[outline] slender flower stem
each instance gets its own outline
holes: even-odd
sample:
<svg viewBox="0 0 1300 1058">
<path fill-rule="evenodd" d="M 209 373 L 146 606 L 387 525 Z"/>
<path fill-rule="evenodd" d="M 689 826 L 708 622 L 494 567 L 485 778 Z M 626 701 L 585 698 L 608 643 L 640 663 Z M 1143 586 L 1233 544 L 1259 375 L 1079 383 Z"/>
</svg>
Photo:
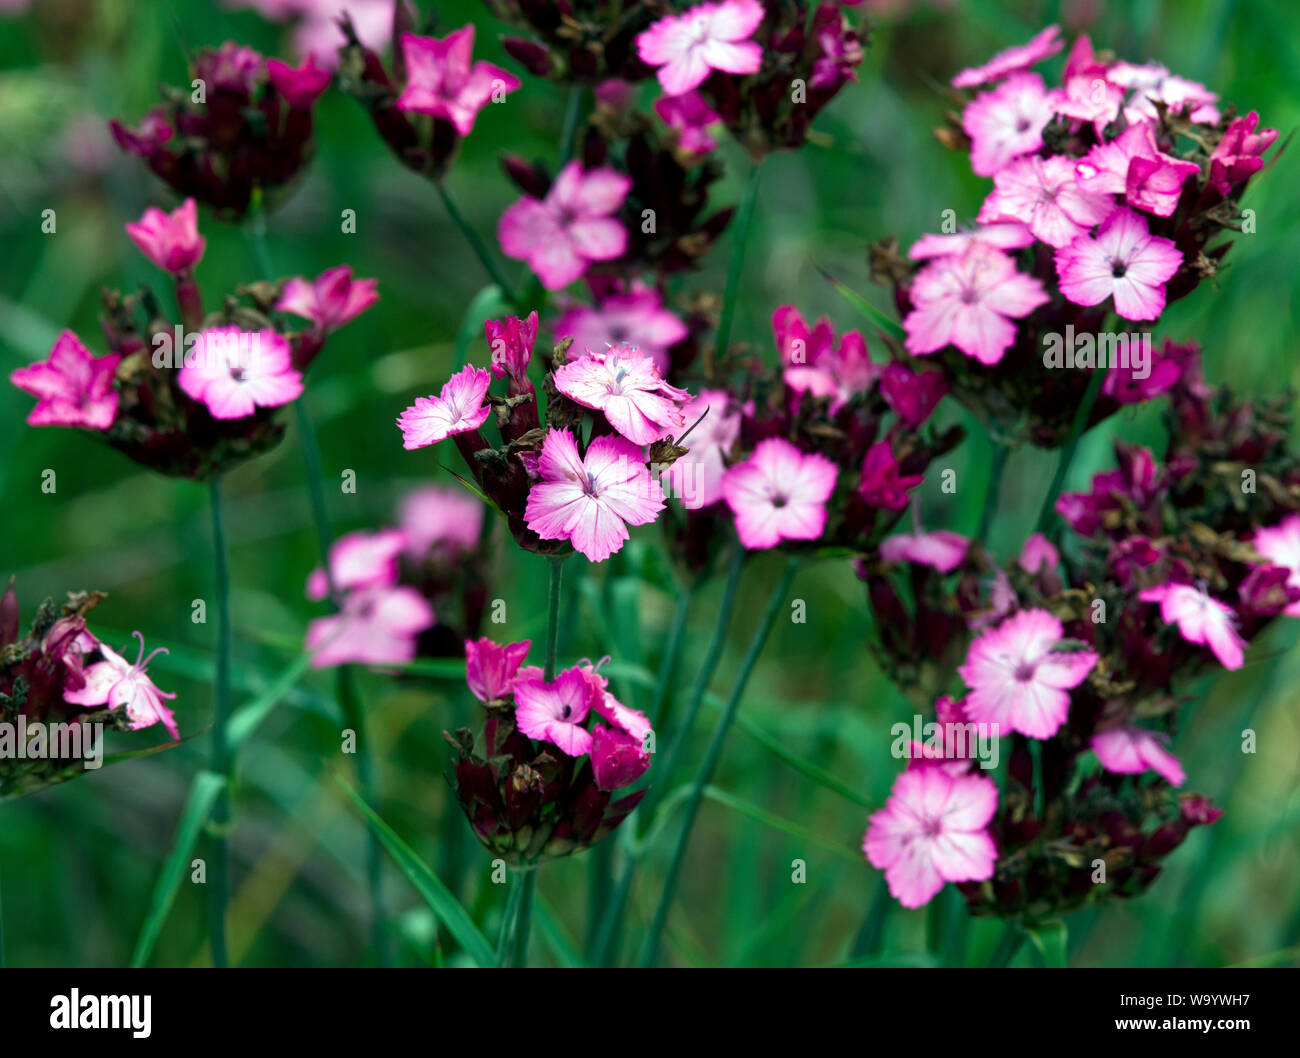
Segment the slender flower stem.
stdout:
<svg viewBox="0 0 1300 1058">
<path fill-rule="evenodd" d="M 1015 922 L 1007 922 L 1000 937 L 997 945 L 988 963 L 988 968 L 1004 968 L 1011 962 L 1024 940 L 1024 933 Z"/>
<path fill-rule="evenodd" d="M 1046 532 L 1053 522 L 1056 502 L 1064 483 L 1065 478 L 1106 375 L 1098 369 L 1093 374 L 1083 399 L 1076 409 L 1066 444 L 1062 452 L 1038 517 L 1036 528 L 1037 532 Z"/>
<path fill-rule="evenodd" d="M 988 485 L 984 500 L 984 507 L 981 517 L 977 534 L 977 538 L 987 546 L 988 536 L 994 510 L 997 504 L 1010 450 L 1008 446 L 999 440 L 994 438 Z"/>
<path fill-rule="evenodd" d="M 697 582 L 693 581 L 689 587 L 679 594 L 669 630 L 668 639 L 661 662 L 651 707 L 652 728 L 656 730 L 660 729 L 668 717 L 668 705 L 671 699 L 669 691 L 679 664 L 685 640 L 685 629 L 690 607 L 697 589 Z"/>
<path fill-rule="evenodd" d="M 210 481 L 210 501 L 212 524 L 218 637 L 214 689 L 214 718 L 212 731 L 211 766 L 213 772 L 229 779 L 231 775 L 231 759 L 227 729 L 230 707 L 230 685 L 232 638 L 228 544 L 223 520 L 221 478 L 215 475 Z M 229 780 L 216 800 L 211 813 L 210 862 L 208 866 L 209 920 L 210 947 L 214 967 L 221 968 L 228 966 L 226 935 L 226 913 L 228 894 L 228 866 L 227 829 L 230 821 Z"/>
<path fill-rule="evenodd" d="M 582 101 L 585 91 L 584 86 L 575 83 L 571 86 L 565 112 L 561 133 L 560 153 L 558 161 L 561 168 L 573 157 L 577 130 Z"/>
<path fill-rule="evenodd" d="M 750 169 L 743 199 L 735 220 L 735 228 L 729 261 L 723 303 L 715 345 L 714 357 L 719 358 L 725 355 L 729 344 L 734 317 L 748 234 L 754 212 L 759 184 L 760 165 L 754 163 Z M 711 375 L 714 360 L 710 359 L 706 364 L 706 373 Z"/>
<path fill-rule="evenodd" d="M 550 567 L 550 574 L 548 600 L 548 617 L 544 678 L 548 683 L 554 679 L 557 657 L 562 574 L 563 564 L 566 556 L 549 557 Z"/>
<path fill-rule="evenodd" d="M 742 661 L 739 673 L 684 807 L 680 832 L 661 891 L 660 898 L 640 954 L 639 965 L 644 968 L 654 965 L 657 961 L 661 936 L 672 904 L 695 820 L 707 786 L 711 780 L 721 758 L 724 743 L 753 670 L 772 630 L 778 612 L 798 570 L 799 558 L 792 557 L 771 596 L 758 628 Z"/>
<path fill-rule="evenodd" d="M 498 943 L 497 958 L 498 966 L 503 968 L 526 967 L 528 943 L 537 872 L 536 867 L 512 874 Z"/>
<path fill-rule="evenodd" d="M 449 216 L 460 230 L 489 276 L 511 303 L 519 306 L 518 295 L 490 252 L 481 237 L 464 216 L 441 182 L 436 180 L 434 184 Z"/>
</svg>

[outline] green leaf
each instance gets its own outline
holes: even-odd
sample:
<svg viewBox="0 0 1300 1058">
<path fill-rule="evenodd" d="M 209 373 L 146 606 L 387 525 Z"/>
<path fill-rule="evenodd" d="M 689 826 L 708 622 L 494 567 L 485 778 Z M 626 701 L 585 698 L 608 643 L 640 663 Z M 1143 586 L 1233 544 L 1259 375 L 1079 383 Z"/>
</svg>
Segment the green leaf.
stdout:
<svg viewBox="0 0 1300 1058">
<path fill-rule="evenodd" d="M 453 373 L 457 372 L 465 366 L 470 343 L 477 337 L 484 338 L 484 321 L 504 315 L 510 308 L 509 302 L 498 285 L 491 283 L 482 288 L 470 302 L 463 317 L 454 348 Z"/>
<path fill-rule="evenodd" d="M 1067 939 L 1068 935 L 1066 924 L 1061 920 L 1051 920 L 1035 926 L 1023 926 L 1024 931 L 1040 956 L 1045 968 L 1062 968 L 1066 966 Z"/>
<path fill-rule="evenodd" d="M 939 958 L 927 953 L 898 953 L 851 960 L 826 967 L 837 969 L 891 968 L 935 968 L 941 966 Z"/>
<path fill-rule="evenodd" d="M 562 967 L 571 969 L 586 968 L 586 963 L 579 952 L 575 942 L 558 918 L 549 904 L 538 896 L 534 905 L 534 920 L 545 942 Z"/>
<path fill-rule="evenodd" d="M 80 760 L 53 772 L 42 774 L 34 771 L 9 777 L 0 784 L 0 802 L 23 796 L 54 785 L 58 785 L 81 776 L 94 773 L 104 767 L 127 762 L 175 748 L 193 736 L 132 750 L 103 755 L 99 769 L 86 769 Z"/>
<path fill-rule="evenodd" d="M 819 266 L 814 265 L 830 285 L 878 329 L 896 339 L 901 340 L 905 339 L 905 332 L 899 323 L 873 305 L 866 299 Z"/>
<path fill-rule="evenodd" d="M 228 742 L 232 754 L 261 724 L 276 706 L 308 671 L 312 654 L 303 652 L 293 661 L 266 691 L 234 712 L 228 723 Z"/>
<path fill-rule="evenodd" d="M 206 821 L 217 798 L 226 785 L 226 777 L 204 770 L 195 775 L 177 825 L 176 836 L 157 883 L 130 962 L 131 968 L 140 968 L 146 964 L 173 903 L 177 890 L 187 868 L 200 831 Z"/>
<path fill-rule="evenodd" d="M 496 966 L 495 951 L 475 925 L 469 914 L 452 893 L 436 875 L 396 833 L 388 826 L 347 782 L 336 775 L 336 780 L 359 809 L 397 866 L 427 902 L 439 920 L 478 966 L 486 968 Z"/>
<path fill-rule="evenodd" d="M 794 837 L 827 850 L 856 865 L 865 863 L 860 855 L 844 845 L 826 839 L 806 828 L 777 816 L 760 807 L 716 787 L 705 786 L 704 796 L 768 826 Z"/>
</svg>

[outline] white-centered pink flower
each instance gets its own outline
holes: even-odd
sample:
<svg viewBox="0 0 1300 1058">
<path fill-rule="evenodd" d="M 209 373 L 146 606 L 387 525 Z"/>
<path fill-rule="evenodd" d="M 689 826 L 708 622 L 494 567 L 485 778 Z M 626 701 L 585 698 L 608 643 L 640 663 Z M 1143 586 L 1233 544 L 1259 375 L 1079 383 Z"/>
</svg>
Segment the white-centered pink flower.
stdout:
<svg viewBox="0 0 1300 1058">
<path fill-rule="evenodd" d="M 994 190 L 983 203 L 978 219 L 980 223 L 1016 221 L 1026 224 L 1035 237 L 1055 248 L 1064 246 L 1105 219 L 1116 206 L 1110 195 L 1083 191 L 1077 183 L 1073 160 L 1058 155 L 1045 158 L 1034 156 L 1019 159 L 1009 164 L 994 175 Z"/>
<path fill-rule="evenodd" d="M 616 430 L 634 444 L 645 445 L 657 440 L 667 431 L 680 431 L 686 423 L 680 406 L 691 396 L 684 390 L 671 385 L 662 377 L 652 358 L 628 345 L 618 345 L 601 352 L 588 350 L 585 354 L 564 364 L 554 372 L 554 385 L 559 392 L 579 404 L 601 412 Z"/>
<path fill-rule="evenodd" d="M 306 648 L 313 653 L 311 666 L 318 669 L 347 664 L 358 664 L 379 666 L 407 664 L 416 657 L 419 634 L 434 626 L 435 614 L 427 600 L 413 588 L 399 585 L 394 587 L 378 586 L 353 591 L 348 594 L 339 613 L 310 621 L 306 636 Z"/>
<path fill-rule="evenodd" d="M 971 165 L 977 176 L 992 176 L 1014 158 L 1036 151 L 1042 147 L 1042 132 L 1053 116 L 1052 104 L 1042 78 L 1036 74 L 1024 73 L 1013 76 L 993 90 L 981 93 L 965 108 L 962 118 L 963 129 L 971 140 Z"/>
<path fill-rule="evenodd" d="M 1220 119 L 1216 104 L 1218 96 L 1200 84 L 1172 74 L 1167 68 L 1158 64 L 1136 65 L 1124 62 L 1116 62 L 1107 69 L 1107 80 L 1124 88 L 1131 93 L 1124 112 L 1127 120 L 1131 123 L 1143 120 L 1154 121 L 1159 118 L 1155 102 L 1165 103 L 1171 112 L 1185 114 L 1192 122 L 1215 124 Z"/>
<path fill-rule="evenodd" d="M 1208 647 L 1225 668 L 1235 670 L 1242 666 L 1246 644 L 1235 628 L 1236 617 L 1233 609 L 1197 587 L 1171 583 L 1142 590 L 1138 596 L 1142 601 L 1159 603 L 1163 620 L 1168 624 L 1176 624 L 1180 634 L 1187 642 Z"/>
<path fill-rule="evenodd" d="M 1049 98 L 1055 113 L 1072 119 L 1091 123 L 1098 138 L 1102 136 L 1104 130 L 1119 114 L 1126 92 L 1097 73 L 1068 76 L 1064 88 L 1054 89 L 1049 92 Z"/>
<path fill-rule="evenodd" d="M 1017 222 L 1000 222 L 989 224 L 982 224 L 970 230 L 945 234 L 932 233 L 924 235 L 909 249 L 907 257 L 914 260 L 926 260 L 936 257 L 961 254 L 973 243 L 980 242 L 1002 250 L 1012 250 L 1030 246 L 1034 241 L 1034 236 L 1024 224 Z"/>
<path fill-rule="evenodd" d="M 513 686 L 515 705 L 515 722 L 519 731 L 531 738 L 552 743 L 569 756 L 576 757 L 591 752 L 593 735 L 582 725 L 590 712 L 592 699 L 597 692 L 579 666 L 559 672 L 552 683 L 535 676 L 517 679 Z"/>
<path fill-rule="evenodd" d="M 488 417 L 491 407 L 484 401 L 492 377 L 487 370 L 468 365 L 452 376 L 443 386 L 439 395 L 419 398 L 398 417 L 397 424 L 402 432 L 404 449 L 413 450 L 434 444 L 452 435 L 478 429 Z"/>
<path fill-rule="evenodd" d="M 670 96 L 683 94 L 697 87 L 706 80 L 712 69 L 734 74 L 756 73 L 762 64 L 762 48 L 748 39 L 763 21 L 764 7 L 758 0 L 724 0 L 718 3 L 702 3 L 677 15 L 664 16 L 639 35 L 636 40 L 638 56 L 647 65 L 658 68 L 658 79 L 665 92 Z"/>
<path fill-rule="evenodd" d="M 1300 588 L 1300 515 L 1291 514 L 1278 525 L 1257 530 L 1251 543 L 1255 550 L 1273 565 L 1289 570 L 1287 586 Z M 1289 616 L 1300 616 L 1300 600 L 1288 605 L 1283 612 Z"/>
<path fill-rule="evenodd" d="M 951 572 L 964 561 L 970 544 L 970 539 L 944 529 L 927 533 L 899 534 L 886 538 L 881 544 L 879 551 L 881 559 L 887 562 L 907 561 L 920 565 L 928 566 L 944 574 Z"/>
<path fill-rule="evenodd" d="M 728 413 L 730 397 L 726 391 L 705 389 L 681 407 L 688 427 L 700 420 L 683 442 L 689 449 L 687 453 L 673 462 L 665 473 L 669 494 L 679 499 L 685 509 L 695 510 L 710 506 L 722 499 L 722 479 L 726 469 L 726 459 L 738 439 L 741 425 L 741 415 L 739 410 Z"/>
<path fill-rule="evenodd" d="M 1146 219 L 1132 210 L 1122 207 L 1116 209 L 1101 225 L 1095 238 L 1082 234 L 1056 252 L 1055 261 L 1062 293 L 1075 304 L 1092 306 L 1113 297 L 1115 310 L 1123 318 L 1136 321 L 1158 319 L 1166 304 L 1165 284 L 1181 267 L 1182 255 L 1171 240 L 1150 234 Z"/>
<path fill-rule="evenodd" d="M 189 197 L 178 208 L 169 214 L 156 208 L 147 208 L 139 221 L 125 224 L 127 234 L 146 257 L 158 267 L 173 274 L 191 270 L 201 258 L 207 241 L 198 233 L 196 201 Z"/>
<path fill-rule="evenodd" d="M 1153 769 L 1173 786 L 1181 786 L 1185 779 L 1185 773 L 1178 760 L 1167 750 L 1162 736 L 1153 731 L 1133 725 L 1124 725 L 1093 735 L 1090 744 L 1099 761 L 1106 770 L 1118 774 L 1136 774 Z"/>
<path fill-rule="evenodd" d="M 958 671 L 970 689 L 965 703 L 969 720 L 997 725 L 1004 734 L 1013 731 L 1042 740 L 1052 737 L 1068 717 L 1070 690 L 1083 682 L 1099 660 L 1094 651 L 1064 649 L 1062 622 L 1043 609 L 1023 610 L 978 637 L 971 645 L 966 660 Z"/>
<path fill-rule="evenodd" d="M 759 443 L 747 460 L 728 469 L 723 476 L 721 485 L 722 495 L 734 515 L 737 532 L 743 546 L 750 550 L 773 548 L 784 540 L 809 541 L 818 539 L 824 530 L 827 516 L 826 505 L 834 490 L 838 475 L 835 464 L 820 454 L 806 453 L 782 438 L 767 438 Z"/>
<path fill-rule="evenodd" d="M 998 794 L 996 785 L 985 777 L 972 774 L 953 775 L 943 767 L 931 766 L 905 770 L 897 778 L 885 807 L 871 816 L 862 848 L 870 864 L 884 871 L 890 893 L 907 909 L 923 906 L 938 893 L 946 882 L 980 881 L 992 878 L 997 858 L 997 848 L 987 829 L 997 809 Z"/>
<path fill-rule="evenodd" d="M 1059 38 L 1059 26 L 1051 25 L 1036 35 L 1026 44 L 1013 47 L 1000 52 L 982 66 L 962 70 L 950 82 L 955 89 L 977 87 L 1027 69 L 1060 51 L 1064 44 Z"/>
<path fill-rule="evenodd" d="M 522 85 L 520 80 L 511 73 L 485 61 L 472 62 L 475 26 L 471 23 L 441 39 L 404 33 L 400 39 L 407 72 L 407 84 L 395 103 L 396 109 L 426 114 L 449 121 L 462 137 L 471 132 L 479 111 L 490 102 L 499 100 Z"/>
<path fill-rule="evenodd" d="M 1199 174 L 1200 166 L 1165 154 L 1158 149 L 1151 124 L 1144 121 L 1130 126 L 1112 141 L 1096 145 L 1074 166 L 1079 185 L 1084 191 L 1124 195 L 1128 204 L 1158 216 L 1169 216 L 1175 211 L 1186 178 Z"/>
<path fill-rule="evenodd" d="M 547 434 L 535 468 L 539 479 L 530 489 L 525 510 L 525 523 L 544 540 L 567 540 L 592 562 L 601 562 L 620 549 L 628 537 L 627 526 L 652 523 L 665 505 L 662 490 L 648 472 L 641 449 L 623 437 L 607 435 L 593 439 L 584 457 L 580 456 L 575 439 L 568 429 L 551 429 Z"/>
<path fill-rule="evenodd" d="M 166 648 L 158 647 L 145 657 L 143 636 L 137 631 L 132 634 L 140 641 L 137 661 L 133 665 L 101 642 L 93 643 L 104 659 L 84 668 L 85 685 L 78 690 L 64 690 L 64 700 L 70 704 L 90 707 L 106 705 L 111 709 L 124 708 L 134 731 L 162 723 L 174 739 L 180 736 L 173 712 L 164 704 L 163 699 L 173 699 L 177 694 L 160 691 L 148 675 L 147 667 L 155 656 L 168 653 Z"/>
<path fill-rule="evenodd" d="M 343 592 L 379 586 L 390 586 L 397 583 L 399 575 L 398 559 L 407 544 L 406 534 L 398 529 L 387 529 L 373 532 L 363 530 L 344 534 L 331 545 L 329 554 L 330 574 L 336 591 Z M 329 595 L 329 581 L 322 566 L 310 572 L 306 586 L 307 598 L 316 601 L 324 600 Z"/>
<path fill-rule="evenodd" d="M 280 407 L 298 398 L 303 390 L 302 374 L 293 366 L 291 346 L 285 337 L 270 329 L 249 333 L 232 325 L 206 329 L 198 335 L 193 348 L 185 353 L 184 364 L 177 377 L 178 386 L 191 398 L 205 405 L 214 419 L 224 420 L 243 418 L 262 408 Z"/>
<path fill-rule="evenodd" d="M 611 345 L 630 345 L 651 358 L 660 373 L 666 375 L 670 367 L 669 349 L 689 336 L 689 328 L 676 314 L 664 307 L 661 295 L 652 287 L 635 284 L 629 292 L 609 295 L 594 306 L 578 305 L 563 314 L 554 324 L 553 331 L 558 337 L 573 337 L 575 348 L 602 350 Z"/>
<path fill-rule="evenodd" d="M 1002 251 L 975 241 L 960 254 L 936 258 L 918 273 L 909 292 L 914 307 L 904 320 L 907 350 L 916 356 L 933 353 L 951 344 L 983 364 L 997 364 L 1016 339 L 1016 327 L 1012 319 L 1023 317 L 1050 300 L 1039 279 L 1017 272 L 1014 260 Z"/>
</svg>

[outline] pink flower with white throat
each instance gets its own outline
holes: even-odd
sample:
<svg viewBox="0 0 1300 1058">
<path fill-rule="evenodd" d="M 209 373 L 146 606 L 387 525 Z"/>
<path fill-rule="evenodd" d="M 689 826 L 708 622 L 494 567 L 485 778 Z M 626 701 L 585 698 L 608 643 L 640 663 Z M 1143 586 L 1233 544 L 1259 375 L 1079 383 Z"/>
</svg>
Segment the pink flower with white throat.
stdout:
<svg viewBox="0 0 1300 1058">
<path fill-rule="evenodd" d="M 593 262 L 617 259 L 626 251 L 627 231 L 615 217 L 633 183 L 630 178 L 608 167 L 585 170 L 579 160 L 573 160 L 563 168 L 544 199 L 525 196 L 502 213 L 498 227 L 498 239 L 506 256 L 526 261 L 548 290 L 559 290 L 582 276 Z"/>
<path fill-rule="evenodd" d="M 519 679 L 514 683 L 515 722 L 519 731 L 531 738 L 552 743 L 569 756 L 578 757 L 592 750 L 592 734 L 582 725 L 590 711 L 593 696 L 597 693 L 580 667 L 573 667 L 557 674 L 553 683 L 536 676 Z"/>
<path fill-rule="evenodd" d="M 950 81 L 954 88 L 974 88 L 1025 70 L 1060 51 L 1064 44 L 1059 38 L 1059 25 L 1050 25 L 1025 44 L 1013 47 L 1000 52 L 982 66 L 963 70 Z"/>
<path fill-rule="evenodd" d="M 399 416 L 397 424 L 402 432 L 404 449 L 411 450 L 426 447 L 453 435 L 478 429 L 486 421 L 491 409 L 485 400 L 491 377 L 488 371 L 468 365 L 444 383 L 439 396 L 420 397 Z"/>
<path fill-rule="evenodd" d="M 661 18 L 636 38 L 638 57 L 647 65 L 658 68 L 658 80 L 669 96 L 681 95 L 701 85 L 713 70 L 736 74 L 756 73 L 762 64 L 762 48 L 748 39 L 763 21 L 764 9 L 759 0 L 723 0 L 719 3 L 702 3 L 681 13 Z"/>
<path fill-rule="evenodd" d="M 303 391 L 302 374 L 293 367 L 291 348 L 288 340 L 273 330 L 246 332 L 233 325 L 207 329 L 198 335 L 194 348 L 185 354 L 185 362 L 177 378 L 178 385 L 191 398 L 205 405 L 214 419 L 224 420 L 243 418 L 262 408 L 277 407 L 294 401 Z"/>
<path fill-rule="evenodd" d="M 998 725 L 1004 734 L 1014 730 L 1032 738 L 1045 739 L 1052 737 L 1068 717 L 1070 690 L 1083 682 L 1096 664 L 1099 656 L 1091 650 L 1064 650 L 1062 623 L 1045 610 L 1032 609 L 1021 611 L 978 637 L 971 645 L 965 663 L 957 670 L 971 689 L 965 702 L 969 720 Z"/>
<path fill-rule="evenodd" d="M 148 664 L 159 654 L 169 653 L 166 648 L 158 647 L 145 658 L 143 637 L 137 630 L 134 634 L 140 644 L 136 663 L 130 663 L 101 642 L 94 643 L 104 659 L 84 668 L 85 685 L 78 690 L 64 690 L 64 700 L 70 704 L 90 707 L 106 705 L 111 709 L 125 708 L 132 730 L 139 730 L 161 722 L 174 738 L 179 738 L 179 731 L 172 711 L 164 704 L 163 699 L 173 699 L 177 695 L 159 690 L 147 674 Z"/>
<path fill-rule="evenodd" d="M 400 110 L 427 114 L 449 121 L 461 136 L 469 136 L 479 112 L 486 105 L 521 87 L 521 82 L 512 74 L 486 61 L 472 62 L 475 27 L 469 24 L 443 38 L 423 37 L 409 32 L 402 35 L 401 44 L 407 72 L 407 84 L 394 105 Z"/>
<path fill-rule="evenodd" d="M 661 374 L 667 374 L 670 367 L 669 349 L 689 336 L 689 329 L 679 317 L 664 307 L 659 292 L 652 288 L 635 284 L 631 292 L 607 296 L 596 306 L 579 305 L 571 309 L 557 320 L 553 329 L 558 337 L 573 337 L 576 348 L 603 350 L 608 345 L 631 345 L 650 358 Z"/>
<path fill-rule="evenodd" d="M 1092 306 L 1113 297 L 1115 310 L 1123 318 L 1136 321 L 1159 319 L 1165 305 L 1165 284 L 1182 267 L 1182 255 L 1171 240 L 1150 234 L 1146 219 L 1132 210 L 1120 207 L 1101 224 L 1095 239 L 1084 233 L 1056 252 L 1055 261 L 1062 293 L 1075 304 Z"/>
<path fill-rule="evenodd" d="M 125 224 L 125 231 L 143 254 L 158 267 L 174 274 L 191 270 L 201 260 L 207 241 L 198 233 L 196 201 L 189 197 L 177 209 L 168 214 L 156 208 L 147 208 L 139 221 Z"/>
<path fill-rule="evenodd" d="M 1233 609 L 1208 595 L 1203 589 L 1183 584 L 1166 584 L 1142 590 L 1139 595 L 1140 600 L 1160 604 L 1162 619 L 1169 624 L 1176 624 L 1183 639 L 1192 644 L 1206 646 L 1227 669 L 1234 670 L 1242 667 L 1246 643 L 1235 629 L 1235 615 Z"/>
<path fill-rule="evenodd" d="M 377 299 L 377 279 L 354 279 L 351 266 L 341 265 L 327 270 L 314 280 L 293 277 L 285 283 L 280 298 L 274 307 L 276 311 L 287 312 L 310 320 L 317 329 L 328 332 L 339 328 L 373 305 Z"/>
<path fill-rule="evenodd" d="M 617 431 L 636 445 L 645 445 L 659 439 L 665 431 L 680 430 L 686 423 L 680 406 L 690 398 L 687 392 L 666 382 L 650 357 L 627 345 L 618 345 L 601 352 L 587 351 L 584 355 L 566 363 L 554 372 L 554 385 L 559 392 L 582 406 L 600 411 Z"/>
<path fill-rule="evenodd" d="M 963 129 L 971 140 L 971 166 L 978 176 L 991 176 L 1016 157 L 1036 151 L 1042 147 L 1042 131 L 1053 118 L 1052 103 L 1041 77 L 1036 74 L 1024 73 L 1011 77 L 994 90 L 980 94 L 964 109 L 962 121 Z"/>
<path fill-rule="evenodd" d="M 1115 774 L 1136 774 L 1153 769 L 1173 786 L 1181 786 L 1185 779 L 1185 773 L 1179 762 L 1166 748 L 1161 736 L 1155 732 L 1133 725 L 1125 725 L 1092 735 L 1091 746 L 1103 768 Z"/>
<path fill-rule="evenodd" d="M 310 621 L 306 636 L 306 648 L 313 653 L 311 666 L 318 669 L 347 664 L 358 664 L 380 666 L 406 664 L 415 659 L 419 634 L 434 626 L 435 614 L 427 600 L 413 588 L 402 586 L 376 586 L 353 591 L 348 594 L 339 613 Z"/>
<path fill-rule="evenodd" d="M 1074 167 L 1080 188 L 1087 192 L 1125 195 L 1128 204 L 1158 216 L 1169 216 L 1175 211 L 1186 178 L 1199 174 L 1200 166 L 1162 153 L 1156 144 L 1152 126 L 1146 121 L 1130 126 L 1114 140 L 1096 145 Z"/>
<path fill-rule="evenodd" d="M 591 562 L 601 562 L 620 549 L 628 537 L 627 526 L 652 523 L 664 506 L 663 490 L 650 476 L 640 448 L 620 436 L 604 435 L 593 440 L 584 457 L 580 457 L 574 436 L 566 429 L 552 429 L 547 433 L 537 465 L 538 482 L 530 489 L 525 511 L 525 523 L 544 540 L 567 540 Z"/>
<path fill-rule="evenodd" d="M 1076 180 L 1073 160 L 1062 156 L 1041 157 L 1033 156 L 1013 161 L 994 175 L 995 189 L 984 202 L 978 218 L 980 223 L 1016 221 L 1026 224 L 1035 237 L 1055 248 L 1064 246 L 1105 219 L 1115 207 L 1110 195 L 1089 193 L 1080 189 Z"/>
<path fill-rule="evenodd" d="M 721 486 L 723 497 L 735 517 L 736 529 L 743 547 L 751 550 L 772 548 L 784 541 L 817 540 L 824 530 L 827 516 L 826 504 L 834 491 L 838 475 L 836 465 L 820 454 L 803 452 L 785 439 L 772 437 L 759 442 L 747 460 L 728 469 L 723 476 Z"/>
<path fill-rule="evenodd" d="M 1284 519 L 1278 526 L 1258 529 L 1251 542 L 1254 549 L 1271 564 L 1289 570 L 1287 585 L 1300 588 L 1300 515 L 1293 514 Z M 1283 612 L 1289 616 L 1300 616 L 1300 600 L 1288 605 Z"/>
<path fill-rule="evenodd" d="M 998 789 L 990 779 L 974 774 L 955 775 L 941 766 L 911 768 L 898 775 L 885 807 L 871 816 L 862 848 L 870 864 L 884 871 L 890 893 L 906 908 L 922 907 L 940 891 L 946 882 L 982 881 L 993 877 L 998 850 L 987 829 L 997 809 Z"/>
<path fill-rule="evenodd" d="M 997 364 L 1016 339 L 1016 327 L 1012 320 L 1023 317 L 1050 300 L 1039 279 L 1018 272 L 1012 257 L 987 245 L 974 241 L 960 254 L 936 258 L 916 275 L 910 294 L 914 308 L 904 320 L 907 350 L 915 355 L 931 354 L 950 344 L 986 365 Z"/>
<path fill-rule="evenodd" d="M 694 510 L 709 506 L 722 500 L 722 479 L 726 469 L 726 458 L 740 435 L 741 415 L 738 410 L 728 414 L 730 396 L 726 391 L 705 389 L 681 408 L 691 431 L 683 443 L 688 447 L 688 452 L 673 462 L 665 473 L 670 495 L 679 499 L 685 509 Z"/>
<path fill-rule="evenodd" d="M 39 399 L 26 421 L 31 426 L 59 426 L 106 430 L 114 423 L 120 397 L 113 387 L 115 373 L 122 357 L 116 353 L 96 358 L 72 331 L 64 331 L 58 337 L 47 360 L 16 369 L 10 374 L 10 381 L 19 389 Z"/>
</svg>

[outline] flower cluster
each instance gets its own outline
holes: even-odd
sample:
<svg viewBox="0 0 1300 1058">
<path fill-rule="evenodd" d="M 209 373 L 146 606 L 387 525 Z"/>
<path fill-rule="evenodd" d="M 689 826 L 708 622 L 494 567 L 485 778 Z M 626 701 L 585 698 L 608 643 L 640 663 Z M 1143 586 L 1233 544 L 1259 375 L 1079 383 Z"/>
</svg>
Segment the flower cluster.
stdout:
<svg viewBox="0 0 1300 1058">
<path fill-rule="evenodd" d="M 484 728 L 478 744 L 469 728 L 443 734 L 457 753 L 453 786 L 476 836 L 489 852 L 520 868 L 587 848 L 606 838 L 637 806 L 646 789 L 614 799 L 613 793 L 634 783 L 648 770 L 654 742 L 650 722 L 643 714 L 616 701 L 598 667 L 585 662 L 547 678 L 542 669 L 522 664 L 530 649 L 530 641 L 501 644 L 483 639 L 465 642 L 468 686 L 485 710 Z"/>
</svg>

